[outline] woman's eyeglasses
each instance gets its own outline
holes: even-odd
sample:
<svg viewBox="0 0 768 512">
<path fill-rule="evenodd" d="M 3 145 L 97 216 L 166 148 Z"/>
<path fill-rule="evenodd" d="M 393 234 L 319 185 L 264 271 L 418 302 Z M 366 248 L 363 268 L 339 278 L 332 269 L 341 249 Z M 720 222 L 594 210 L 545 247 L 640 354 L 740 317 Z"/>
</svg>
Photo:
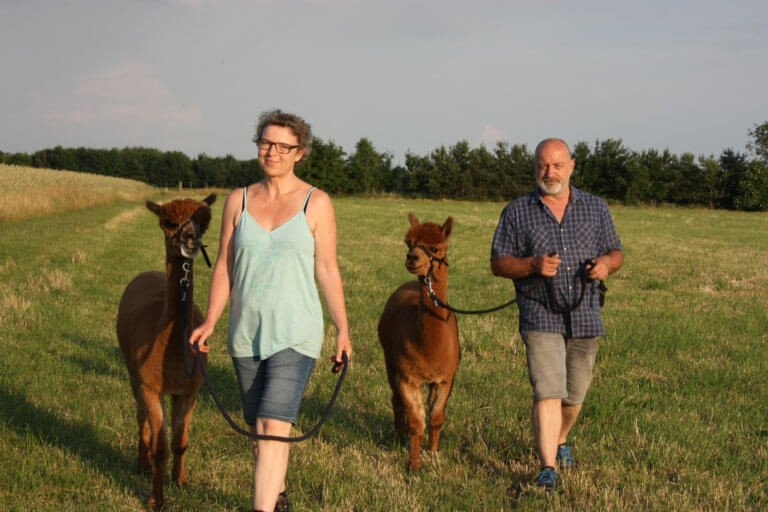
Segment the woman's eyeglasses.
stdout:
<svg viewBox="0 0 768 512">
<path fill-rule="evenodd" d="M 282 143 L 273 142 L 266 139 L 261 138 L 256 141 L 256 143 L 260 151 L 269 152 L 270 148 L 274 146 L 277 152 L 281 154 L 287 154 L 292 150 L 301 147 L 300 145 L 293 145 Z"/>
</svg>

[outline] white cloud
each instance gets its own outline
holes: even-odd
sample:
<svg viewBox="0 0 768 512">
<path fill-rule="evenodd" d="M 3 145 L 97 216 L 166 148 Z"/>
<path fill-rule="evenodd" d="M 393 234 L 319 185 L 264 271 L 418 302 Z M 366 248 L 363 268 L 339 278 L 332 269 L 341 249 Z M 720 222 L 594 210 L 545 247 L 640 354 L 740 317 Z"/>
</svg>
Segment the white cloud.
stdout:
<svg viewBox="0 0 768 512">
<path fill-rule="evenodd" d="M 109 68 L 100 73 L 86 78 L 77 85 L 71 96 L 70 107 L 57 108 L 50 111 L 50 117 L 82 124 L 92 124 L 104 122 L 148 122 L 171 126 L 182 124 L 198 124 L 202 118 L 199 106 L 184 106 L 153 73 L 148 65 L 140 63 L 128 63 Z"/>
<path fill-rule="evenodd" d="M 480 136 L 479 142 L 483 143 L 487 146 L 493 146 L 497 141 L 502 140 L 507 138 L 501 131 L 492 124 L 488 123 L 490 124 L 486 124 Z"/>
</svg>

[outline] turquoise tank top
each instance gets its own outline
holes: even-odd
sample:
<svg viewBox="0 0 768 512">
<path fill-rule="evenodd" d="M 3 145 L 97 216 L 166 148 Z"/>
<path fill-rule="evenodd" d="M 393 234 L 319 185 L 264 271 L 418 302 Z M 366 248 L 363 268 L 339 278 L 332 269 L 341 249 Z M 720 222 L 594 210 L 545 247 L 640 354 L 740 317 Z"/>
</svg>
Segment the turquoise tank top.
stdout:
<svg viewBox="0 0 768 512">
<path fill-rule="evenodd" d="M 247 211 L 247 186 L 243 195 L 243 209 L 234 236 L 234 265 L 228 333 L 228 349 L 232 357 L 259 357 L 264 360 L 275 353 L 288 348 L 315 359 L 319 357 L 324 334 L 323 315 L 314 276 L 315 241 L 307 223 L 305 212 L 312 189 L 308 192 L 301 209 L 294 217 L 271 231 L 264 230 Z"/>
</svg>

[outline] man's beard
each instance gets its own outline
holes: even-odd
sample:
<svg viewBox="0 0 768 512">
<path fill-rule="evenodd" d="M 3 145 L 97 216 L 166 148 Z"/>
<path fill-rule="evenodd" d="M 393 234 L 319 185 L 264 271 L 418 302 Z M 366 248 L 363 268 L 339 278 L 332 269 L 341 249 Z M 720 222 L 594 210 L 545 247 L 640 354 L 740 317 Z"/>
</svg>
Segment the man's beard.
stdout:
<svg viewBox="0 0 768 512">
<path fill-rule="evenodd" d="M 539 188 L 544 194 L 549 195 L 555 195 L 561 193 L 569 183 L 558 180 L 554 182 L 547 183 L 543 180 L 537 182 Z"/>
</svg>

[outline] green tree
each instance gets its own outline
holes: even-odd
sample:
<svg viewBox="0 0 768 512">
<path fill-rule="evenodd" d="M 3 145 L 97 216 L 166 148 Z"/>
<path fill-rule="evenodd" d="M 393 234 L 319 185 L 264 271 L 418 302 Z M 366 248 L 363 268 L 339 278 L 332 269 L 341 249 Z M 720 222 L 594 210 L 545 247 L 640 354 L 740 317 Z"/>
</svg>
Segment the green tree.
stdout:
<svg viewBox="0 0 768 512">
<path fill-rule="evenodd" d="M 701 168 L 697 165 L 695 156 L 691 153 L 683 153 L 680 157 L 677 164 L 678 178 L 675 182 L 672 191 L 672 195 L 671 199 L 678 204 L 703 204 L 705 196 L 703 174 Z"/>
<path fill-rule="evenodd" d="M 722 169 L 718 160 L 712 155 L 708 157 L 701 155 L 699 161 L 702 172 L 704 190 L 706 194 L 706 203 L 709 208 L 713 208 L 721 202 L 723 195 L 722 185 L 723 179 Z"/>
<path fill-rule="evenodd" d="M 517 144 L 510 146 L 505 141 L 498 141 L 493 154 L 501 181 L 497 197 L 501 199 L 511 200 L 531 192 L 535 187 L 535 178 L 533 164 L 533 155 L 527 148 L 525 144 L 521 145 Z"/>
<path fill-rule="evenodd" d="M 634 204 L 647 201 L 652 194 L 652 187 L 648 168 L 643 165 L 643 161 L 640 154 L 634 152 L 627 163 L 627 186 L 625 192 L 624 200 L 625 204 Z"/>
<path fill-rule="evenodd" d="M 753 152 L 764 163 L 768 166 L 768 120 L 759 125 L 755 125 L 748 133 L 752 140 L 747 145 L 747 149 Z"/>
<path fill-rule="evenodd" d="M 754 211 L 768 211 L 768 167 L 762 160 L 753 160 L 747 164 L 746 172 L 742 176 L 739 182 L 737 195 L 735 199 L 735 205 L 738 209 Z"/>
<path fill-rule="evenodd" d="M 735 208 L 735 199 L 739 193 L 739 181 L 746 172 L 748 164 L 747 154 L 737 152 L 732 149 L 726 149 L 721 154 L 719 160 L 721 169 L 723 174 L 721 187 L 722 189 L 721 206 L 728 208 Z"/>
<path fill-rule="evenodd" d="M 623 146 L 621 139 L 607 139 L 603 141 L 596 140 L 593 151 L 589 152 L 586 143 L 577 143 L 573 151 L 574 157 L 580 170 L 576 186 L 605 198 L 618 199 L 622 200 L 626 197 L 628 185 L 627 166 L 632 156 L 632 152 L 627 148 Z"/>
<path fill-rule="evenodd" d="M 355 150 L 346 161 L 345 172 L 348 182 L 347 191 L 353 193 L 361 192 L 368 193 L 385 191 L 391 168 L 392 157 L 389 153 L 378 153 L 373 144 L 366 138 L 361 138 L 356 145 Z"/>
<path fill-rule="evenodd" d="M 406 151 L 405 160 L 406 176 L 404 180 L 404 191 L 410 195 L 428 195 L 428 185 L 430 178 L 434 171 L 434 165 L 431 158 L 412 154 Z"/>
<path fill-rule="evenodd" d="M 311 143 L 311 151 L 308 160 L 300 164 L 296 170 L 300 177 L 310 183 L 330 193 L 347 193 L 351 186 L 345 172 L 345 153 L 342 148 L 331 141 L 326 143 L 314 136 Z"/>
<path fill-rule="evenodd" d="M 645 202 L 657 204 L 672 201 L 672 191 L 675 184 L 680 178 L 678 157 L 670 152 L 668 148 L 661 152 L 654 149 L 642 151 L 637 157 L 638 165 L 642 168 L 644 173 L 648 180 L 648 187 L 639 185 L 635 188 L 646 191 L 644 195 L 639 195 L 635 198 L 640 202 Z"/>
<path fill-rule="evenodd" d="M 503 178 L 498 162 L 493 154 L 483 145 L 472 149 L 469 154 L 468 171 L 468 175 L 470 182 L 467 187 L 468 198 L 480 200 L 492 198 L 499 199 L 502 180 Z"/>
<path fill-rule="evenodd" d="M 8 165 L 27 166 L 33 166 L 33 160 L 31 156 L 25 153 L 14 153 L 12 154 L 6 154 L 5 161 Z"/>
</svg>

